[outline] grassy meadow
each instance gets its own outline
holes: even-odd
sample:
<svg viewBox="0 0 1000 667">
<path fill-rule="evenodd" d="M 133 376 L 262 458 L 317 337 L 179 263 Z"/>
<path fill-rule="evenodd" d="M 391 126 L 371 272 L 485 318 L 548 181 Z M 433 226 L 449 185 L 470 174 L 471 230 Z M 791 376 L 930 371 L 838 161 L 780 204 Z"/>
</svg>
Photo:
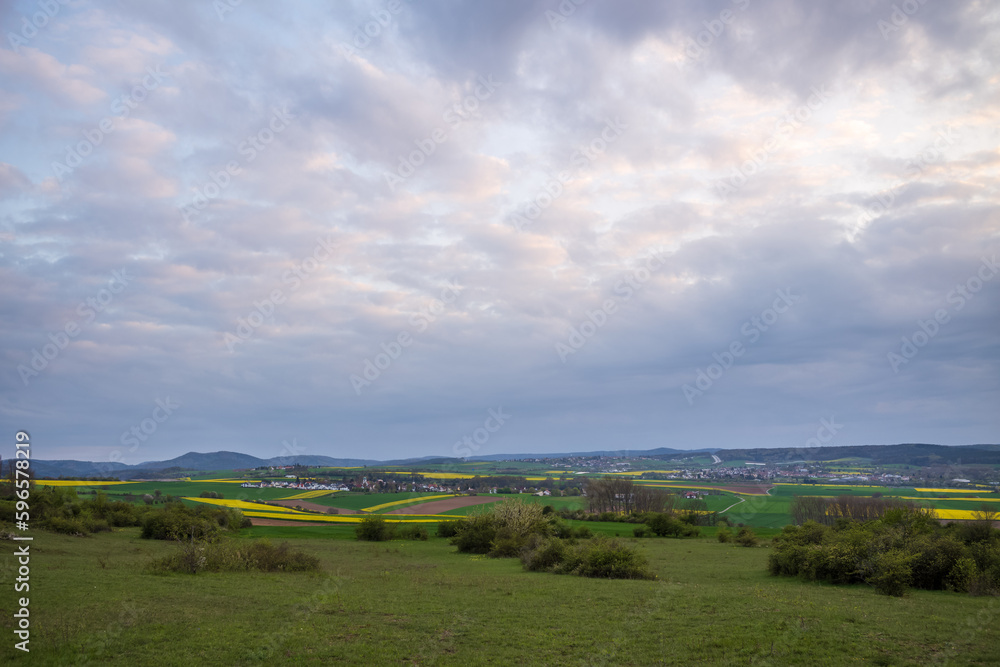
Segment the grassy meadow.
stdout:
<svg viewBox="0 0 1000 667">
<path fill-rule="evenodd" d="M 244 531 L 244 536 L 293 537 L 294 546 L 321 558 L 320 574 L 150 574 L 148 563 L 177 548 L 174 544 L 138 539 L 138 529 L 125 529 L 84 539 L 35 531 L 31 565 L 31 654 L 12 649 L 13 568 L 3 568 L 0 617 L 9 637 L 0 648 L 0 662 L 39 665 L 346 664 L 745 665 L 871 665 L 991 665 L 1000 661 L 1000 605 L 997 600 L 953 593 L 914 591 L 901 599 L 879 596 L 866 586 L 837 587 L 768 576 L 765 565 L 769 548 L 738 548 L 710 540 L 638 539 L 659 579 L 655 581 L 596 580 L 523 571 L 516 560 L 460 555 L 445 541 L 357 543 L 346 526 L 315 528 L 258 527 Z"/>
</svg>

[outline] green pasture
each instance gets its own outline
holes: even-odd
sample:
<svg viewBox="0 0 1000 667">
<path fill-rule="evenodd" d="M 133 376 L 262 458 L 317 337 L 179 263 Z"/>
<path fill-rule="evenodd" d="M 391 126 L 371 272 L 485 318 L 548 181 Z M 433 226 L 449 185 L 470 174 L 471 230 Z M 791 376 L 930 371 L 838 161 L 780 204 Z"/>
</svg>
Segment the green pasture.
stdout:
<svg viewBox="0 0 1000 667">
<path fill-rule="evenodd" d="M 834 486 L 818 484 L 795 484 L 789 485 L 782 484 L 774 486 L 768 494 L 775 497 L 816 496 L 834 497 L 842 495 L 870 496 L 874 493 L 881 493 L 886 496 L 891 495 L 908 495 L 913 489 L 904 489 L 900 487 L 866 486 Z M 900 493 L 905 490 L 907 494 Z"/>
<path fill-rule="evenodd" d="M 658 576 L 656 581 L 602 580 L 524 572 L 517 560 L 460 555 L 445 541 L 369 543 L 318 536 L 290 540 L 294 546 L 320 558 L 321 574 L 240 573 L 150 574 L 149 561 L 177 550 L 176 544 L 139 540 L 137 528 L 83 538 L 36 532 L 31 547 L 30 654 L 14 650 L 15 575 L 10 553 L 0 556 L 0 621 L 8 639 L 0 645 L 0 663 L 26 665 L 96 664 L 114 666 L 401 664 L 434 665 L 524 664 L 543 665 L 928 665 L 991 665 L 1000 662 L 1000 607 L 995 599 L 947 592 L 915 591 L 902 598 L 885 598 L 866 586 L 830 586 L 766 574 L 767 548 L 741 548 L 704 538 L 683 540 L 658 538 L 634 540 Z"/>
<path fill-rule="evenodd" d="M 742 503 L 736 505 L 722 514 L 733 522 L 755 527 L 778 529 L 793 522 L 789 510 L 792 498 L 787 498 L 752 495 L 747 495 Z"/>
</svg>

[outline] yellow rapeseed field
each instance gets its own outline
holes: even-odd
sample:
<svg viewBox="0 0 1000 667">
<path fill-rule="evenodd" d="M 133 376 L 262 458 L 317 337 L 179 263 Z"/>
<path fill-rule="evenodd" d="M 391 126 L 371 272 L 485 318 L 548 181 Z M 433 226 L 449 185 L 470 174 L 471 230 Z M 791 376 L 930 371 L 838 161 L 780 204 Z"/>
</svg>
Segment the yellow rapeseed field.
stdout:
<svg viewBox="0 0 1000 667">
<path fill-rule="evenodd" d="M 975 512 L 970 510 L 937 509 L 932 510 L 934 518 L 949 520 L 974 520 L 978 518 Z"/>
<path fill-rule="evenodd" d="M 351 515 L 311 514 L 300 512 L 284 513 L 278 512 L 249 510 L 244 512 L 246 517 L 316 522 L 339 523 L 359 523 L 365 516 Z M 442 519 L 433 515 L 406 515 L 399 518 L 386 517 L 386 521 L 392 523 L 436 523 Z"/>
<path fill-rule="evenodd" d="M 331 494 L 336 493 L 336 491 L 328 490 L 313 490 L 299 493 L 288 497 L 281 498 L 278 500 L 300 500 L 320 497 Z"/>
<path fill-rule="evenodd" d="M 927 493 L 982 493 L 982 491 L 975 489 L 950 489 L 928 488 L 915 488 L 915 491 Z"/>
<path fill-rule="evenodd" d="M 198 497 L 185 497 L 184 500 L 221 506 L 243 510 L 259 510 L 266 507 L 269 512 L 296 513 L 306 515 L 310 515 L 309 513 L 303 512 L 290 508 L 286 508 L 279 506 L 270 506 L 233 499 L 204 498 Z"/>
</svg>

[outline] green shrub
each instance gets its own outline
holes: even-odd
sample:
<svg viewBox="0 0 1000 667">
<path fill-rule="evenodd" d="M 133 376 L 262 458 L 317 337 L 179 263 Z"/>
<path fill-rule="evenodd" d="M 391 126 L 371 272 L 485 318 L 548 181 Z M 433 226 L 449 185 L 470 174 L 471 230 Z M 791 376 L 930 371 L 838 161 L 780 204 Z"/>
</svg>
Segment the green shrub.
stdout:
<svg viewBox="0 0 1000 667">
<path fill-rule="evenodd" d="M 690 523 L 686 523 L 669 514 L 652 512 L 645 515 L 644 519 L 646 524 L 655 535 L 663 537 L 698 537 L 700 534 L 700 529 L 696 526 Z"/>
<path fill-rule="evenodd" d="M 559 518 L 550 518 L 548 528 L 545 532 L 560 538 L 569 538 L 573 536 L 574 532 L 573 528 Z M 544 531 L 536 531 L 540 533 Z"/>
<path fill-rule="evenodd" d="M 580 539 L 587 539 L 592 538 L 593 534 L 590 528 L 586 525 L 582 525 L 577 527 L 573 532 L 573 537 Z"/>
<path fill-rule="evenodd" d="M 577 544 L 569 553 L 557 571 L 595 578 L 636 579 L 656 579 L 655 575 L 649 570 L 646 558 L 636 550 L 620 540 L 599 536 L 590 540 Z"/>
<path fill-rule="evenodd" d="M 382 515 L 372 514 L 362 518 L 355 529 L 356 536 L 358 540 L 369 541 L 387 541 L 392 539 L 394 532 L 393 526 L 387 522 Z"/>
<path fill-rule="evenodd" d="M 12 500 L 0 500 L 0 522 L 8 523 L 12 523 L 15 521 L 16 507 L 16 501 Z"/>
<path fill-rule="evenodd" d="M 111 530 L 109 523 L 103 519 L 95 518 L 91 516 L 84 516 L 81 520 L 89 533 L 107 532 Z"/>
<path fill-rule="evenodd" d="M 191 508 L 179 503 L 169 503 L 162 509 L 148 509 L 142 520 L 142 528 L 141 537 L 145 539 L 183 540 L 212 539 L 224 530 L 235 531 L 250 524 L 250 520 L 237 510 L 219 507 L 202 506 Z"/>
<path fill-rule="evenodd" d="M 319 569 L 319 558 L 293 549 L 286 542 L 275 547 L 267 538 L 256 540 L 220 540 L 213 542 L 195 540 L 181 543 L 177 553 L 154 561 L 151 566 L 155 572 L 177 572 L 195 574 L 202 571 L 211 572 L 239 572 L 244 571 L 289 572 L 314 571 Z"/>
<path fill-rule="evenodd" d="M 978 574 L 978 569 L 974 560 L 969 557 L 963 557 L 958 559 L 947 576 L 947 583 L 950 588 L 958 592 L 969 592 L 971 584 Z"/>
<path fill-rule="evenodd" d="M 748 547 L 754 547 L 758 545 L 758 538 L 752 529 L 748 527 L 744 527 L 739 530 L 735 539 L 735 542 L 741 546 Z"/>
<path fill-rule="evenodd" d="M 425 541 L 428 539 L 428 532 L 425 526 L 418 524 L 402 524 L 404 525 L 397 526 L 396 535 L 401 539 Z"/>
<path fill-rule="evenodd" d="M 640 525 L 633 528 L 633 536 L 637 538 L 643 538 L 649 536 L 650 532 L 648 526 Z"/>
<path fill-rule="evenodd" d="M 447 520 L 439 523 L 436 530 L 436 535 L 439 537 L 448 538 L 455 537 L 465 524 L 464 520 Z"/>
<path fill-rule="evenodd" d="M 536 534 L 530 537 L 522 548 L 520 556 L 523 567 L 529 571 L 543 571 L 599 578 L 634 579 L 656 579 L 655 575 L 649 571 L 646 558 L 621 540 L 599 537 L 573 544 L 556 537 L 548 537 Z"/>
<path fill-rule="evenodd" d="M 503 528 L 498 530 L 494 538 L 491 542 L 487 555 L 494 558 L 508 558 L 517 557 L 520 553 L 522 548 L 526 542 L 526 538 L 516 535 L 508 529 Z"/>
<path fill-rule="evenodd" d="M 521 550 L 520 556 L 524 569 L 531 571 L 551 571 L 559 565 L 565 559 L 567 547 L 562 539 L 533 535 Z"/>
<path fill-rule="evenodd" d="M 553 515 L 545 516 L 542 506 L 518 498 L 505 500 L 495 505 L 488 511 L 468 516 L 451 539 L 451 543 L 464 553 L 488 554 L 492 557 L 516 557 L 531 535 L 547 535 L 553 531 L 569 536 L 572 530 Z"/>
<path fill-rule="evenodd" d="M 719 527 L 717 534 L 717 538 L 720 543 L 726 543 L 730 542 L 733 538 L 732 532 L 725 527 Z"/>
<path fill-rule="evenodd" d="M 959 561 L 963 559 L 965 551 L 963 544 L 953 536 L 940 534 L 936 535 L 918 535 L 906 547 L 907 551 L 915 555 L 912 566 L 914 587 L 929 590 L 941 590 L 954 587 L 948 580 Z M 962 591 L 968 591 L 967 582 Z"/>
<path fill-rule="evenodd" d="M 491 513 L 471 515 L 465 519 L 464 524 L 456 535 L 451 538 L 451 543 L 457 547 L 458 551 L 463 553 L 486 554 L 490 551 L 497 532 L 497 525 Z"/>
<path fill-rule="evenodd" d="M 902 596 L 912 582 L 912 574 L 911 563 L 913 556 L 902 551 L 894 549 L 877 554 L 872 564 L 872 571 L 867 580 L 875 589 L 880 594 L 892 596 Z"/>
<path fill-rule="evenodd" d="M 89 532 L 83 522 L 77 519 L 54 516 L 45 520 L 42 525 L 49 530 L 59 533 L 80 536 L 87 536 Z"/>
</svg>

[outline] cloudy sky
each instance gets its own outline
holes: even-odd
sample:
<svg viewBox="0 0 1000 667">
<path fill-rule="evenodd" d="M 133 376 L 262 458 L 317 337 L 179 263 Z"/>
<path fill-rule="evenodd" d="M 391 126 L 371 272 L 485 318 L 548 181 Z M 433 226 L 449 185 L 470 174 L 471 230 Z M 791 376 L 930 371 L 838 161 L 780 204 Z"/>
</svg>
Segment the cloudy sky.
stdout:
<svg viewBox="0 0 1000 667">
<path fill-rule="evenodd" d="M 305 2 L 16 0 L 0 8 L 0 417 L 11 454 L 14 431 L 29 430 L 36 458 L 139 462 L 195 451 L 235 450 L 266 457 L 295 453 L 368 458 L 614 449 L 1000 442 L 1000 236 L 1000 7 L 995 2 L 769 1 L 663 2 L 572 0 Z"/>
</svg>

